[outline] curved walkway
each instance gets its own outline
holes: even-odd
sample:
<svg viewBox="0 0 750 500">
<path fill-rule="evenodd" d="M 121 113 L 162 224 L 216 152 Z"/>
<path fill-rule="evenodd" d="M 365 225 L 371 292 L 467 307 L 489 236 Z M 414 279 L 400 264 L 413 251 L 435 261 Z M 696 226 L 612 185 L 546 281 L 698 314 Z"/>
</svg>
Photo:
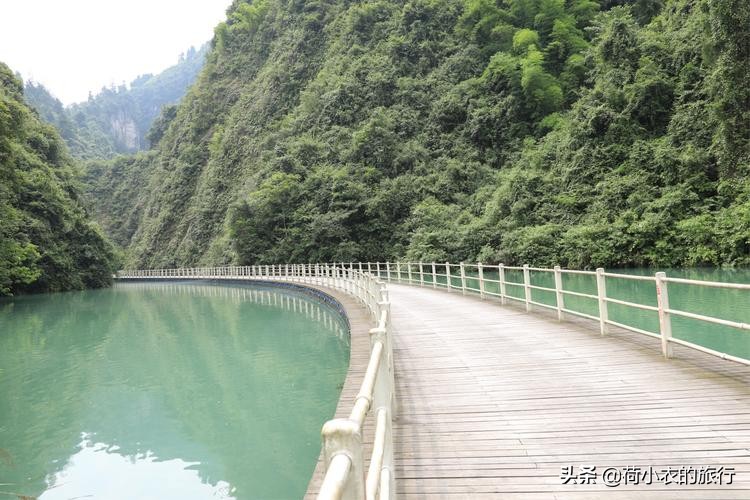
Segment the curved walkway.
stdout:
<svg viewBox="0 0 750 500">
<path fill-rule="evenodd" d="M 505 499 L 618 498 L 750 498 L 750 369 L 676 345 L 673 360 L 662 359 L 657 339 L 617 330 L 602 338 L 593 323 L 561 322 L 542 314 L 528 314 L 515 308 L 439 290 L 390 284 L 398 407 L 394 431 L 397 489 L 402 498 L 501 498 Z M 668 467 L 726 466 L 735 468 L 731 486 L 695 486 L 666 485 L 655 478 L 650 486 L 643 475 L 636 486 L 603 487 L 600 472 L 609 467 L 637 466 L 646 473 L 650 465 L 656 473 Z M 598 485 L 561 484 L 562 466 L 571 466 L 575 476 L 581 466 L 596 466 Z"/>
</svg>

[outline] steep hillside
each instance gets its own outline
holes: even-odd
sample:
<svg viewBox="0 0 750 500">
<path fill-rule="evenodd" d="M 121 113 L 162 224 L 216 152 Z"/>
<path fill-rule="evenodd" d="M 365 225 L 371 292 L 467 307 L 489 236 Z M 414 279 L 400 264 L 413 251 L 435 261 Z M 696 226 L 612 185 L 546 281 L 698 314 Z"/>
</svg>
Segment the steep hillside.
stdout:
<svg viewBox="0 0 750 500">
<path fill-rule="evenodd" d="M 90 221 L 82 203 L 78 174 L 63 142 L 51 126 L 43 123 L 25 104 L 23 96 L 23 85 L 4 64 L 0 63 L 0 295 L 31 291 L 54 291 L 104 286 L 110 283 L 114 260 L 111 246 Z"/>
<path fill-rule="evenodd" d="M 157 156 L 153 150 L 132 155 L 122 155 L 110 160 L 93 160 L 86 163 L 83 178 L 84 190 L 87 199 L 95 201 L 91 205 L 92 215 L 112 241 L 122 248 L 128 247 L 143 215 L 143 202 L 151 167 Z"/>
<path fill-rule="evenodd" d="M 599 4 L 586 0 L 431 0 L 358 2 L 257 0 L 252 3 L 237 0 L 218 28 L 205 69 L 179 106 L 158 125 L 160 139 L 147 167 L 137 167 L 150 178 L 127 209 L 140 217 L 128 250 L 130 265 L 153 267 L 202 263 L 381 259 L 403 257 L 429 260 L 464 259 L 578 266 L 750 263 L 749 111 L 748 30 L 750 6 L 738 0 L 611 1 Z M 109 199 L 99 198 L 100 213 L 114 213 Z"/>
<path fill-rule="evenodd" d="M 141 75 L 126 86 L 104 88 L 95 96 L 90 96 L 88 101 L 65 108 L 42 84 L 27 82 L 25 89 L 26 101 L 38 111 L 41 117 L 59 129 L 72 154 L 78 159 L 102 159 L 111 158 L 118 154 L 130 153 L 149 148 L 148 130 L 159 116 L 163 107 L 176 103 L 195 80 L 204 63 L 208 47 L 208 43 L 198 50 L 191 47 L 185 54 L 181 55 L 178 63 L 156 75 L 149 74 Z"/>
</svg>

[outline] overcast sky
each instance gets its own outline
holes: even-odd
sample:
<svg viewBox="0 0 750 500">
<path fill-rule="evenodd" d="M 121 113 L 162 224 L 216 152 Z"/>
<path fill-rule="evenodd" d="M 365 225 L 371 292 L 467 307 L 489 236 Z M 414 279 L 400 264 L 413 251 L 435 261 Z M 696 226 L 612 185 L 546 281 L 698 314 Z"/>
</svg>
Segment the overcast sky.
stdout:
<svg viewBox="0 0 750 500">
<path fill-rule="evenodd" d="M 54 95 L 67 104 L 86 100 L 89 90 L 96 93 L 104 86 L 129 82 L 140 74 L 158 72 L 176 63 L 179 55 L 191 46 L 199 46 L 212 38 L 214 26 L 225 18 L 225 11 L 232 0 L 0 0 L 0 60 L 9 65 L 14 72 L 20 72 L 24 79 L 32 79 L 45 85 Z"/>
</svg>

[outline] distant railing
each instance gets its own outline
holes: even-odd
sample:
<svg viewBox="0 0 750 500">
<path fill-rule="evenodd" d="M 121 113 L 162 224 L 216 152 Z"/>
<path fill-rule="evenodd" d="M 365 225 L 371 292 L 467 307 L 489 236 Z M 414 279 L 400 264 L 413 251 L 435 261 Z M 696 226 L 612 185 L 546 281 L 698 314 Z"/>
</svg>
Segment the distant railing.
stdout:
<svg viewBox="0 0 750 500">
<path fill-rule="evenodd" d="M 323 426 L 322 433 L 324 458 L 326 466 L 325 475 L 318 496 L 320 500 L 336 499 L 367 500 L 395 498 L 393 470 L 393 446 L 392 421 L 395 408 L 395 391 L 391 335 L 390 307 L 386 285 L 376 275 L 341 264 L 283 264 L 279 265 L 235 266 L 118 271 L 117 278 L 136 279 L 217 279 L 278 280 L 330 287 L 354 296 L 369 310 L 375 325 L 370 331 L 370 357 L 364 378 L 349 417 L 330 420 Z M 362 441 L 362 434 L 366 418 L 372 411 L 375 415 L 375 436 L 369 466 L 365 472 Z"/>
<path fill-rule="evenodd" d="M 514 266 L 459 263 L 387 262 L 347 264 L 373 274 L 387 281 L 439 288 L 477 294 L 482 298 L 498 297 L 503 305 L 512 300 L 523 304 L 528 313 L 534 305 L 555 311 L 559 320 L 563 320 L 566 313 L 598 322 L 601 335 L 606 334 L 610 325 L 659 339 L 663 354 L 667 358 L 672 357 L 672 345 L 677 344 L 725 359 L 750 366 L 750 360 L 716 350 L 672 336 L 672 315 L 746 331 L 750 330 L 750 324 L 670 308 L 668 284 L 672 283 L 740 290 L 750 290 L 750 284 L 726 283 L 667 277 L 663 271 L 650 276 L 610 273 L 601 268 L 591 271 L 563 269 L 558 266 L 547 268 L 525 266 Z M 607 297 L 607 278 L 649 282 L 655 284 L 656 306 Z M 659 315 L 659 334 L 620 322 L 609 319 L 609 304 L 614 304 L 640 310 L 651 311 Z M 585 293 L 563 288 L 563 275 L 586 275 L 595 279 L 597 294 Z M 598 314 L 590 314 L 565 307 L 565 296 L 596 300 Z M 545 287 L 531 284 L 531 272 L 548 273 L 553 277 L 554 286 Z M 547 292 L 555 297 L 553 304 L 547 304 L 532 299 L 532 290 Z M 506 270 L 522 273 L 523 281 L 509 281 L 506 277 Z M 498 279 L 490 279 L 484 275 L 489 271 L 496 272 Z M 508 292 L 509 287 L 523 292 L 520 297 Z M 491 291 L 487 284 L 493 284 L 496 291 Z M 475 286 L 469 286 L 468 281 L 474 282 Z"/>
</svg>

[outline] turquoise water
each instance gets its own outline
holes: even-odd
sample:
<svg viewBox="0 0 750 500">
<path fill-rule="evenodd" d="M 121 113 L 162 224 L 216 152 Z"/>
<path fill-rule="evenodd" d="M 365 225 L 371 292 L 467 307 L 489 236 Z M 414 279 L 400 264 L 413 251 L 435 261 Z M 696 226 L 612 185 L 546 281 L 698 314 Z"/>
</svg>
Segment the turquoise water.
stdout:
<svg viewBox="0 0 750 500">
<path fill-rule="evenodd" d="M 30 296 L 0 301 L 0 498 L 26 495 L 43 499 L 97 498 L 115 499 L 298 498 L 303 495 L 320 451 L 320 428 L 333 415 L 348 365 L 349 339 L 346 323 L 336 311 L 316 299 L 296 291 L 235 285 L 155 283 L 120 283 L 111 289 Z"/>
<path fill-rule="evenodd" d="M 750 323 L 750 290 L 732 290 L 693 285 L 668 283 L 670 308 L 738 322 Z M 672 328 L 674 337 L 750 360 L 750 331 L 743 330 L 672 315 Z M 728 269 L 706 268 L 682 269 L 606 269 L 613 273 L 652 276 L 659 271 L 664 271 L 669 277 L 737 283 L 750 283 L 750 269 Z M 651 282 L 608 277 L 606 281 L 607 297 L 647 305 L 656 306 L 655 284 Z M 610 320 L 654 333 L 659 333 L 658 313 L 610 303 L 607 308 Z M 563 289 L 596 295 L 597 289 L 595 276 L 563 273 Z M 594 299 L 565 295 L 565 308 L 598 317 L 598 302 Z M 531 271 L 530 278 L 532 285 L 554 288 L 554 276 L 552 272 Z M 532 300 L 549 305 L 556 305 L 555 293 L 532 289 Z M 505 270 L 505 280 L 523 284 L 523 272 L 519 270 Z M 467 287 L 479 289 L 476 268 L 467 268 Z M 524 291 L 522 286 L 507 285 L 506 294 L 523 299 Z M 461 287 L 459 267 L 451 267 L 451 281 L 454 286 Z M 432 265 L 424 265 L 424 282 L 429 286 L 432 282 Z M 483 273 L 485 279 L 498 280 L 498 272 L 486 268 Z M 486 283 L 487 292 L 499 293 L 499 284 Z M 420 280 L 419 269 L 416 264 L 412 269 L 412 280 Z M 445 267 L 437 265 L 437 274 L 445 274 Z M 409 278 L 406 269 L 402 269 L 401 279 Z M 437 276 L 437 282 L 444 285 L 447 279 Z M 396 279 L 396 273 L 392 271 L 392 278 Z M 384 269 L 381 274 L 386 277 Z"/>
</svg>

